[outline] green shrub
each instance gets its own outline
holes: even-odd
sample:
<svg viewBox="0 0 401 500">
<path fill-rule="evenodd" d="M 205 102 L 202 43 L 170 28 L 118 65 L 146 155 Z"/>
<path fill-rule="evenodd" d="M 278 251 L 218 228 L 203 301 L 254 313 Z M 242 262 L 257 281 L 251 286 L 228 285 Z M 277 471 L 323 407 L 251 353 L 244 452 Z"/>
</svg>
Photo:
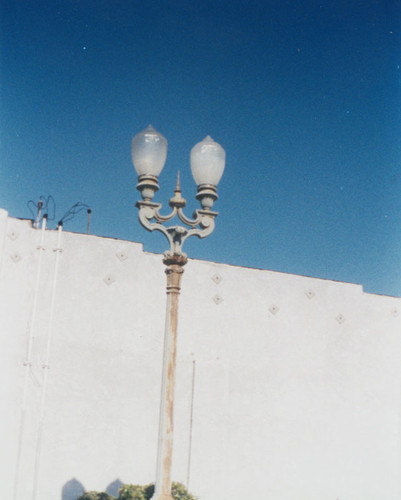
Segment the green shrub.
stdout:
<svg viewBox="0 0 401 500">
<path fill-rule="evenodd" d="M 77 500 L 116 500 L 115 497 L 108 494 L 107 493 L 99 492 L 91 491 L 93 492 L 87 492 L 80 496 L 79 496 Z"/>
<path fill-rule="evenodd" d="M 154 491 L 153 485 L 145 486 L 133 485 L 128 484 L 122 486 L 119 491 L 119 495 L 118 500 L 148 500 L 151 496 L 146 495 L 146 488 L 151 486 Z"/>
<path fill-rule="evenodd" d="M 150 500 L 154 493 L 154 484 L 149 484 L 144 486 L 127 484 L 121 487 L 119 491 L 119 495 L 117 499 L 109 494 L 94 491 L 85 493 L 76 499 L 78 500 Z M 174 500 L 198 500 L 194 496 L 189 493 L 183 484 L 173 482 L 171 492 Z"/>
<path fill-rule="evenodd" d="M 180 483 L 177 483 L 173 482 L 172 484 L 172 488 L 171 492 L 174 499 L 175 500 L 198 500 L 194 496 L 189 493 L 184 485 Z"/>
</svg>

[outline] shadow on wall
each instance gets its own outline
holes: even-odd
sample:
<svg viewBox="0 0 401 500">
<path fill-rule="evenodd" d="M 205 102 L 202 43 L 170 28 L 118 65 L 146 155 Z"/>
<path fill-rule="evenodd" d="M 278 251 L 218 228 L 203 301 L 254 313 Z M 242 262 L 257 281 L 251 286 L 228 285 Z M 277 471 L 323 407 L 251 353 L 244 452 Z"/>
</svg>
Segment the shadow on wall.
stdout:
<svg viewBox="0 0 401 500">
<path fill-rule="evenodd" d="M 74 478 L 70 480 L 63 486 L 62 491 L 62 500 L 75 500 L 81 495 L 86 492 L 85 491 L 83 485 L 76 479 Z"/>
<path fill-rule="evenodd" d="M 86 492 L 81 482 L 74 478 L 73 478 L 64 485 L 62 489 L 62 500 L 76 500 L 80 496 Z M 124 483 L 121 480 L 117 479 L 108 485 L 105 492 L 111 495 L 116 497 L 118 496 L 118 492 L 121 487 Z"/>
<path fill-rule="evenodd" d="M 118 493 L 119 489 L 123 486 L 124 483 L 118 479 L 117 479 L 111 483 L 110 484 L 106 489 L 105 492 L 113 496 L 118 497 Z"/>
</svg>

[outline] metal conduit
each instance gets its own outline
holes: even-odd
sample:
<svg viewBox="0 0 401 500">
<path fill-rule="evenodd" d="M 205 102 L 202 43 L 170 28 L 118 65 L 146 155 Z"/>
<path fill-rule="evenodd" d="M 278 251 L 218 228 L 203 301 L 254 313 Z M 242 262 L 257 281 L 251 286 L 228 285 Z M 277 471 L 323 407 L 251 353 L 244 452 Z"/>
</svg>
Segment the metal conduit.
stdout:
<svg viewBox="0 0 401 500">
<path fill-rule="evenodd" d="M 44 425 L 45 415 L 46 394 L 47 390 L 50 356 L 51 344 L 53 333 L 53 323 L 58 276 L 59 262 L 60 255 L 62 251 L 60 244 L 61 242 L 62 224 L 58 224 L 57 246 L 53 250 L 55 254 L 54 274 L 53 279 L 51 296 L 46 350 L 44 363 L 41 365 L 44 372 L 41 394 L 39 424 L 36 445 L 33 489 L 32 500 L 36 500 L 38 497 L 39 474 L 40 468 L 40 462 L 42 442 L 42 437 Z"/>
<path fill-rule="evenodd" d="M 13 499 L 18 500 L 18 488 L 20 481 L 19 481 L 23 443 L 23 438 L 26 416 L 26 410 L 28 383 L 32 365 L 32 354 L 36 319 L 40 280 L 42 264 L 42 256 L 44 248 L 44 241 L 47 217 L 45 215 L 43 218 L 40 237 L 40 242 L 36 249 L 39 250 L 38 263 L 35 280 L 33 302 L 30 320 L 28 324 L 28 343 L 26 357 L 24 364 L 25 369 L 21 410 L 18 443 L 14 483 L 14 490 Z"/>
<path fill-rule="evenodd" d="M 6 238 L 8 226 L 8 216 L 5 222 L 2 244 L 1 258 L 0 267 L 0 276 L 2 276 L 3 272 L 3 271 L 5 256 Z"/>
<path fill-rule="evenodd" d="M 186 486 L 189 490 L 190 476 L 191 463 L 192 447 L 192 442 L 193 424 L 194 402 L 195 382 L 196 360 L 192 360 L 192 376 L 191 399 L 190 418 L 189 441 L 188 453 L 187 470 Z"/>
</svg>

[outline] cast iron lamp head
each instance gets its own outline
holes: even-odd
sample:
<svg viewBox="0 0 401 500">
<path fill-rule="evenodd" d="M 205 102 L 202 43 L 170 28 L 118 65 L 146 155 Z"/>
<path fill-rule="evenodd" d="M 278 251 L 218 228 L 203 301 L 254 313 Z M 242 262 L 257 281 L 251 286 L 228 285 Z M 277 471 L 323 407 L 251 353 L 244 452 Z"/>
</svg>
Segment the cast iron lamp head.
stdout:
<svg viewBox="0 0 401 500">
<path fill-rule="evenodd" d="M 150 125 L 146 129 L 139 133 L 133 138 L 131 147 L 133 164 L 138 175 L 138 183 L 137 188 L 140 192 L 144 201 L 151 201 L 159 188 L 158 178 L 165 164 L 167 153 L 167 139 Z M 217 197 L 217 185 L 221 178 L 225 167 L 225 150 L 208 135 L 204 140 L 198 143 L 192 148 L 190 156 L 191 171 L 197 186 L 197 193 L 196 197 L 204 210 L 210 210 Z"/>
</svg>

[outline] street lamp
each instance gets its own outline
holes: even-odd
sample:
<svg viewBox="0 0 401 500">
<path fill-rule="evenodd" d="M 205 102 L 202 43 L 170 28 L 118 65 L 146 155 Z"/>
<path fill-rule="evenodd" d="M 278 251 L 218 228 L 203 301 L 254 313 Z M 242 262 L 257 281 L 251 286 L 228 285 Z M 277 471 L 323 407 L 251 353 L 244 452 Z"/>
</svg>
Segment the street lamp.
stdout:
<svg viewBox="0 0 401 500">
<path fill-rule="evenodd" d="M 193 235 L 203 239 L 212 233 L 215 225 L 214 220 L 218 213 L 211 210 L 217 198 L 217 185 L 223 173 L 225 164 L 225 150 L 208 136 L 192 148 L 190 157 L 191 169 L 197 188 L 196 198 L 200 201 L 202 209 L 196 209 L 192 219 L 182 213 L 187 202 L 181 195 L 178 175 L 174 196 L 168 201 L 172 211 L 167 215 L 160 215 L 161 205 L 152 201 L 155 193 L 159 188 L 158 177 L 164 166 L 167 154 L 167 140 L 150 125 L 145 130 L 137 134 L 132 141 L 132 160 L 138 176 L 137 188 L 141 193 L 142 201 L 138 201 L 136 205 L 139 210 L 139 221 L 144 228 L 150 231 L 158 231 L 163 233 L 169 242 L 171 248 L 164 253 L 163 263 L 167 266 L 165 271 L 167 276 L 167 296 L 160 412 L 156 478 L 154 500 L 173 500 L 171 494 L 171 473 L 173 442 L 173 426 L 174 392 L 176 360 L 178 305 L 178 298 L 183 268 L 187 261 L 187 255 L 181 251 L 185 240 Z M 185 226 L 164 226 L 163 224 L 174 218 L 176 215 Z"/>
</svg>

